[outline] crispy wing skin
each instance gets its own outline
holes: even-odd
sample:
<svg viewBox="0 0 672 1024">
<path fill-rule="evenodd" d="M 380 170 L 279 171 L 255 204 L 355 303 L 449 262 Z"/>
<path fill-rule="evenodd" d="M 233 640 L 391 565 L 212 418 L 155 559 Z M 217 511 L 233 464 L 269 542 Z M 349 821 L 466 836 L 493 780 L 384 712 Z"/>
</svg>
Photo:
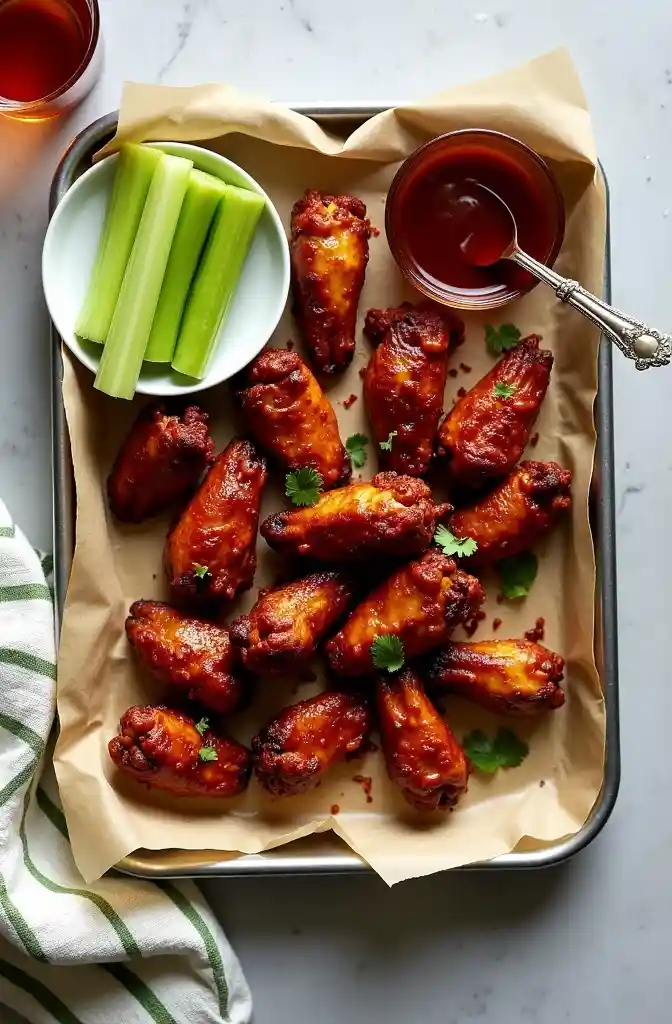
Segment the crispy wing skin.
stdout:
<svg viewBox="0 0 672 1024">
<path fill-rule="evenodd" d="M 125 626 L 128 639 L 143 661 L 158 679 L 212 710 L 222 714 L 235 710 L 245 695 L 245 685 L 234 673 L 238 663 L 238 652 L 231 642 L 227 630 L 201 619 L 186 616 L 163 602 L 139 601 L 132 604 Z"/>
<path fill-rule="evenodd" d="M 197 406 L 188 406 L 181 415 L 168 415 L 162 405 L 145 407 L 138 415 L 117 456 L 107 482 L 109 507 L 117 519 L 124 522 L 138 523 L 157 514 L 188 493 L 198 482 L 203 473 L 213 460 L 213 442 L 208 429 L 208 416 Z"/>
<path fill-rule="evenodd" d="M 434 503 L 429 487 L 421 480 L 392 473 L 379 473 L 369 482 L 358 483 L 323 494 L 314 506 L 271 515 L 261 524 L 261 534 L 272 548 L 329 562 L 350 561 L 385 555 L 400 557 L 418 554 L 430 544 L 438 521 L 451 511 L 451 505 Z"/>
<path fill-rule="evenodd" d="M 467 789 L 469 770 L 464 752 L 446 723 L 425 693 L 417 673 L 406 667 L 398 674 L 378 678 L 376 686 L 378 717 L 383 752 L 389 777 L 401 790 L 405 798 L 415 809 L 425 812 L 452 810 Z"/>
<path fill-rule="evenodd" d="M 523 461 L 509 477 L 482 500 L 471 506 L 455 512 L 450 519 L 449 528 L 458 538 L 471 537 L 478 543 L 477 551 L 470 559 L 471 564 L 489 564 L 504 557 L 515 555 L 534 546 L 539 539 L 551 531 L 561 513 L 571 505 L 571 471 L 563 469 L 554 462 Z"/>
<path fill-rule="evenodd" d="M 430 688 L 455 693 L 493 712 L 514 715 L 533 715 L 562 707 L 566 696 L 560 685 L 563 678 L 564 660 L 561 656 L 536 643 L 525 640 L 512 639 L 483 641 L 472 643 L 450 642 L 429 656 L 421 671 Z"/>
<path fill-rule="evenodd" d="M 178 796 L 207 797 L 234 797 L 246 789 L 250 774 L 250 753 L 244 746 L 227 737 L 218 736 L 208 728 L 201 737 L 190 716 L 161 705 L 130 707 L 121 718 L 119 734 L 112 738 L 108 745 L 109 756 L 118 768 L 139 780 Z M 210 756 L 214 750 L 215 759 L 203 760 L 199 752 L 205 747 Z"/>
<path fill-rule="evenodd" d="M 510 473 L 522 455 L 548 386 L 553 360 L 552 352 L 539 349 L 540 336 L 532 335 L 523 340 L 517 348 L 507 353 L 452 409 L 441 424 L 438 435 L 438 453 L 447 456 L 449 478 L 455 484 L 466 487 L 479 487 Z M 508 397 L 498 397 L 495 391 L 497 384 L 512 386 L 516 390 Z"/>
<path fill-rule="evenodd" d="M 313 363 L 320 372 L 330 374 L 342 371 L 350 364 L 354 354 L 357 308 L 367 264 L 371 227 L 366 215 L 366 206 L 360 199 L 350 196 L 335 196 L 310 190 L 294 206 L 291 217 L 291 253 L 294 314 Z"/>
<path fill-rule="evenodd" d="M 238 592 L 251 587 L 256 567 L 256 539 L 262 490 L 266 479 L 266 463 L 247 439 L 236 439 L 220 454 L 200 488 L 167 538 L 164 558 L 174 597 L 179 601 L 203 604 L 219 600 L 231 600 Z"/>
<path fill-rule="evenodd" d="M 347 757 L 356 755 L 363 750 L 372 727 L 372 708 L 365 698 L 353 692 L 329 691 L 300 702 L 284 709 L 277 717 L 270 721 L 252 741 L 254 771 L 260 784 L 273 796 L 289 796 L 303 793 L 314 787 L 321 778 L 333 765 Z"/>
<path fill-rule="evenodd" d="M 332 669 L 339 675 L 350 676 L 367 675 L 375 671 L 371 650 L 376 635 L 394 634 L 402 640 L 407 661 L 444 642 L 455 627 L 477 611 L 484 599 L 483 589 L 477 579 L 456 568 L 455 562 L 433 547 L 418 560 L 409 563 L 389 577 L 355 608 L 340 631 L 325 646 Z"/>
<path fill-rule="evenodd" d="M 290 471 L 312 466 L 321 475 L 325 490 L 348 481 L 351 473 L 350 461 L 341 440 L 336 416 L 332 407 L 316 378 L 297 353 L 279 349 L 271 349 L 261 353 L 251 365 L 247 374 L 247 386 L 237 392 L 247 427 L 260 446 L 282 467 Z"/>
<path fill-rule="evenodd" d="M 316 573 L 273 589 L 262 591 L 250 613 L 235 620 L 229 627 L 231 639 L 241 650 L 242 661 L 246 668 L 255 673 L 266 676 L 285 676 L 308 662 L 314 656 L 319 642 L 345 612 L 354 592 L 354 584 L 342 573 L 334 571 Z"/>
<path fill-rule="evenodd" d="M 373 353 L 365 371 L 363 393 L 373 435 L 378 445 L 396 431 L 390 452 L 378 448 L 379 460 L 384 468 L 413 476 L 420 476 L 427 471 L 432 457 L 436 433 L 442 410 L 447 373 L 449 350 L 464 340 L 464 324 L 448 310 L 428 301 L 415 306 L 407 302 L 396 308 L 368 310 L 363 331 L 377 347 Z"/>
</svg>

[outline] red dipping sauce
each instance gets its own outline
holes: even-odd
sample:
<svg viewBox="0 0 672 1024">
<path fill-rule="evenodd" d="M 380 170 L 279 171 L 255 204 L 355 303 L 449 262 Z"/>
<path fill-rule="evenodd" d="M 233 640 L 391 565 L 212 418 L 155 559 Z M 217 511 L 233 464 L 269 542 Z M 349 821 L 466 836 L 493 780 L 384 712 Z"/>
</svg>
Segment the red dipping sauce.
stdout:
<svg viewBox="0 0 672 1024">
<path fill-rule="evenodd" d="M 557 257 L 564 235 L 564 203 L 553 174 L 539 155 L 518 140 L 494 131 L 475 129 L 450 133 L 431 141 L 414 152 L 398 170 L 389 192 L 386 209 L 386 227 L 389 246 L 404 275 L 423 293 L 443 303 L 460 308 L 484 309 L 502 305 L 528 291 L 538 282 L 510 261 L 501 260 L 491 266 L 480 267 L 470 264 L 461 247 L 470 232 L 487 235 L 489 211 L 469 194 L 469 183 L 475 181 L 492 190 L 508 205 L 515 219 L 519 246 L 537 260 L 551 265 Z"/>
</svg>

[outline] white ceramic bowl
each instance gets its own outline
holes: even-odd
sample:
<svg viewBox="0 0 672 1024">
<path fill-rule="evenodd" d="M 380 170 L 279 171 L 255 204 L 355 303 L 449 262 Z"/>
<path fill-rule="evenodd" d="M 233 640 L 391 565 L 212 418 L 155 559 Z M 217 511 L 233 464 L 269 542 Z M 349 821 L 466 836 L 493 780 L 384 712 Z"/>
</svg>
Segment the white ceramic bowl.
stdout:
<svg viewBox="0 0 672 1024">
<path fill-rule="evenodd" d="M 265 192 L 249 174 L 226 158 L 197 146 L 181 143 L 152 143 L 167 153 L 192 159 L 195 167 L 234 185 L 249 189 L 265 197 L 266 201 L 238 286 L 219 334 L 206 377 L 198 382 L 178 374 L 168 366 L 144 363 L 136 390 L 142 394 L 166 396 L 194 393 L 231 378 L 259 353 L 271 336 L 283 312 L 289 288 L 290 268 L 288 243 L 280 217 Z M 95 257 L 111 190 L 117 155 L 112 155 L 86 171 L 70 188 L 53 214 L 45 238 L 42 261 L 43 288 L 50 316 L 63 341 L 82 363 L 96 373 L 103 348 L 75 336 L 74 325 L 84 299 Z"/>
</svg>

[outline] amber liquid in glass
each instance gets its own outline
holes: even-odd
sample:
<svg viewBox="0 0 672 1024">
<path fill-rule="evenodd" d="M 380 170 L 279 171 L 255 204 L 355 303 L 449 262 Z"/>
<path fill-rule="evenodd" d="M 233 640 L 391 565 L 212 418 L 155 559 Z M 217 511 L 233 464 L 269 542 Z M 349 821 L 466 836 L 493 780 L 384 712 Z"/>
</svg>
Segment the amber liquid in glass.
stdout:
<svg viewBox="0 0 672 1024">
<path fill-rule="evenodd" d="M 0 0 L 0 97 L 10 101 L 29 102 L 43 99 L 62 88 L 76 73 L 86 55 L 91 38 L 91 16 L 86 0 Z"/>
</svg>

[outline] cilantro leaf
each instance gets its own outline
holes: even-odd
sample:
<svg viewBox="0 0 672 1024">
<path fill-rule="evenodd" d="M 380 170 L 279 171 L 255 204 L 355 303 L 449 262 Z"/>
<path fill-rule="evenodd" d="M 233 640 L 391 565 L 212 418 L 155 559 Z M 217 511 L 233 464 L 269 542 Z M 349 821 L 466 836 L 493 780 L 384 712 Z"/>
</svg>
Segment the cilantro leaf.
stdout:
<svg viewBox="0 0 672 1024">
<path fill-rule="evenodd" d="M 494 328 L 491 324 L 485 324 L 485 341 L 488 352 L 492 355 L 499 355 L 506 351 L 514 349 L 519 345 L 521 338 L 521 332 L 514 324 L 506 323 Z"/>
<path fill-rule="evenodd" d="M 209 719 L 206 717 L 202 717 L 195 725 L 196 730 L 198 731 L 202 737 L 204 733 L 209 727 Z"/>
<path fill-rule="evenodd" d="M 394 635 L 375 635 L 371 650 L 373 663 L 376 668 L 385 669 L 390 672 L 395 672 L 403 667 L 405 658 L 403 644 L 400 638 Z"/>
<path fill-rule="evenodd" d="M 496 565 L 500 578 L 501 594 L 508 599 L 519 599 L 527 596 L 537 575 L 538 567 L 538 561 L 533 552 L 526 552 L 500 560 Z"/>
<path fill-rule="evenodd" d="M 385 451 L 391 451 L 393 438 L 397 436 L 398 432 L 395 430 L 389 433 L 387 440 L 379 442 L 379 447 Z"/>
<path fill-rule="evenodd" d="M 523 741 L 510 729 L 500 728 L 494 739 L 490 739 L 480 730 L 474 730 L 465 737 L 462 742 L 465 753 L 475 768 L 489 774 L 496 772 L 500 768 L 518 767 L 529 754 L 529 746 Z"/>
<path fill-rule="evenodd" d="M 447 527 L 441 525 L 437 527 L 434 536 L 434 541 L 441 549 L 445 555 L 454 555 L 458 557 L 467 557 L 474 554 L 478 546 L 475 540 L 471 537 L 461 538 L 456 537 Z"/>
<path fill-rule="evenodd" d="M 346 439 L 345 447 L 354 468 L 361 468 L 365 463 L 367 459 L 367 453 L 366 449 L 369 443 L 369 439 L 366 435 L 359 433 L 355 433 Z"/>
<path fill-rule="evenodd" d="M 495 385 L 493 390 L 496 397 L 505 399 L 509 398 L 514 394 L 516 390 L 515 386 L 502 382 L 497 382 Z"/>
<path fill-rule="evenodd" d="M 208 567 L 194 562 L 192 565 L 194 573 L 199 580 L 205 580 L 211 577 L 211 573 Z"/>
<path fill-rule="evenodd" d="M 217 761 L 218 757 L 216 749 L 212 747 L 208 746 L 202 746 L 199 751 L 199 756 L 200 760 L 206 762 L 210 762 Z"/>
<path fill-rule="evenodd" d="M 312 506 L 318 501 L 323 482 L 321 475 L 312 467 L 306 467 L 286 474 L 285 492 L 295 506 Z"/>
</svg>

